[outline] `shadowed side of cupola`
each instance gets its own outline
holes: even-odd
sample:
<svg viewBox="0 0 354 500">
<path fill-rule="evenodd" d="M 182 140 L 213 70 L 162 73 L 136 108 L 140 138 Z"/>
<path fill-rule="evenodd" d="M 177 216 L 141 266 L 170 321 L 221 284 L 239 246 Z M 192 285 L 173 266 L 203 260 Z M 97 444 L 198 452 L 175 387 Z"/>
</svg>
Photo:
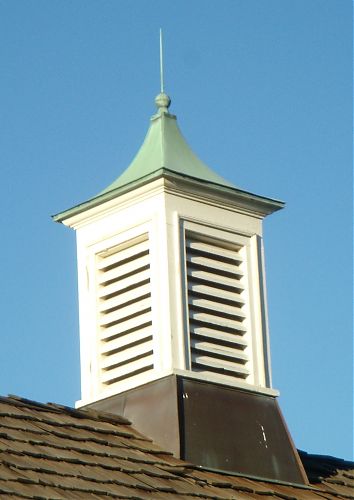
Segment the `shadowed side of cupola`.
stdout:
<svg viewBox="0 0 354 500">
<path fill-rule="evenodd" d="M 82 399 L 76 404 L 125 415 L 142 431 L 176 455 L 201 466 L 293 482 L 307 481 L 276 401 L 277 392 L 272 387 L 263 253 L 262 222 L 264 217 L 283 207 L 284 203 L 240 190 L 215 173 L 195 155 L 181 134 L 175 116 L 169 113 L 170 98 L 162 92 L 156 97 L 157 112 L 152 118 L 145 140 L 129 167 L 111 184 L 97 196 L 56 216 L 55 220 L 75 229 L 77 237 L 80 325 Z"/>
</svg>

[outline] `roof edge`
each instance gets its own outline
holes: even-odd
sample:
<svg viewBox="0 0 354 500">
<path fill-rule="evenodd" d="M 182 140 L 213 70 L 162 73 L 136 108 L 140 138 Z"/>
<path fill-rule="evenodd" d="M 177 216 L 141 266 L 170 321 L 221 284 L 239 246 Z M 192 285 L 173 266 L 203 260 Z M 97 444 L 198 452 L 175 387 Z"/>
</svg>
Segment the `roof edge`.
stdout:
<svg viewBox="0 0 354 500">
<path fill-rule="evenodd" d="M 164 167 L 163 167 L 135 181 L 126 184 L 110 191 L 103 193 L 64 211 L 51 216 L 54 221 L 60 223 L 71 217 L 79 214 L 89 209 L 94 208 L 127 192 L 142 186 L 159 178 L 163 177 L 171 179 L 181 179 L 194 182 L 211 189 L 216 189 L 217 191 L 232 194 L 236 194 L 249 201 L 256 201 L 268 208 L 266 215 L 284 208 L 285 202 L 275 199 L 255 194 L 235 187 L 222 185 L 222 184 L 206 181 L 196 177 L 179 173 Z"/>
</svg>

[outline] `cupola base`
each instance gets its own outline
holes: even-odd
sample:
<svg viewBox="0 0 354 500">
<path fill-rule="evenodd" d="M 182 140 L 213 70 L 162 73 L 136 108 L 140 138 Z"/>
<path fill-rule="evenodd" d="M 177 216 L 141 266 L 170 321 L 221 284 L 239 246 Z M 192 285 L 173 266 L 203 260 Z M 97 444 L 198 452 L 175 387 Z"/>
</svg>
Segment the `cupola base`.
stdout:
<svg viewBox="0 0 354 500">
<path fill-rule="evenodd" d="M 292 483 L 307 484 L 307 478 L 275 397 L 173 374 L 139 387 L 90 404 L 86 408 L 122 415 L 130 420 L 136 428 L 173 455 L 204 468 Z"/>
</svg>

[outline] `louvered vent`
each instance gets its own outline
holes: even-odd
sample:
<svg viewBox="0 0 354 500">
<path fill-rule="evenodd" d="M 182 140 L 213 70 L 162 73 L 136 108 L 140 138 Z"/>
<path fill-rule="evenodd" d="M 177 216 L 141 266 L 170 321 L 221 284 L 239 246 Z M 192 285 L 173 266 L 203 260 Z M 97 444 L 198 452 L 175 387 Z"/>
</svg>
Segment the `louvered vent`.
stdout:
<svg viewBox="0 0 354 500">
<path fill-rule="evenodd" d="M 152 324 L 151 303 L 149 243 L 147 235 L 130 241 L 98 255 L 98 288 L 100 343 L 100 360 L 101 382 L 105 384 L 110 384 L 129 378 L 153 368 Z"/>
<path fill-rule="evenodd" d="M 244 280 L 242 251 L 241 247 L 227 245 L 220 240 L 204 240 L 187 233 L 186 246 L 189 324 L 190 353 L 192 371 L 205 372 L 212 372 L 244 380 L 249 376 L 247 351 L 249 350 L 246 339 L 246 321 L 244 309 Z"/>
</svg>

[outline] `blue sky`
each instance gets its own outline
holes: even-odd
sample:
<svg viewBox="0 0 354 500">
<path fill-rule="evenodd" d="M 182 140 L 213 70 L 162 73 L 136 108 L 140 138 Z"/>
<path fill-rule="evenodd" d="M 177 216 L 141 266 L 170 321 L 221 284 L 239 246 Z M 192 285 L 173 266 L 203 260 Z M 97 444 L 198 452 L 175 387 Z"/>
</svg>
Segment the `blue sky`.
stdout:
<svg viewBox="0 0 354 500">
<path fill-rule="evenodd" d="M 352 455 L 352 246 L 351 9 L 351 0 L 241 0 L 205 1 L 0 0 L 0 160 L 2 181 L 1 208 L 1 312 L 0 393 L 72 405 L 80 396 L 75 240 L 73 231 L 52 222 L 49 216 L 84 201 L 108 185 L 128 165 L 144 138 L 159 88 L 158 29 L 163 26 L 165 43 L 165 87 L 172 99 L 171 112 L 177 114 L 180 127 L 195 152 L 209 166 L 242 189 L 287 201 L 286 208 L 265 221 L 266 264 L 274 388 L 281 390 L 279 401 L 297 447 L 312 452 L 331 454 L 347 458 Z"/>
</svg>

